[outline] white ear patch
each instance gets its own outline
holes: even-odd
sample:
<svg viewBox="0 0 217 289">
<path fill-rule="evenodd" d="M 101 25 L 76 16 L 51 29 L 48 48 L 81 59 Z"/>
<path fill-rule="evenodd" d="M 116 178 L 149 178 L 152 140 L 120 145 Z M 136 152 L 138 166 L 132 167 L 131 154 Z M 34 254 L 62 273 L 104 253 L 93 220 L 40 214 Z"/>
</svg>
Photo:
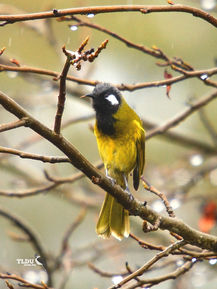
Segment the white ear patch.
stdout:
<svg viewBox="0 0 217 289">
<path fill-rule="evenodd" d="M 104 99 L 106 99 L 113 105 L 118 105 L 119 103 L 119 102 L 116 97 L 115 95 L 111 94 L 109 95 Z"/>
</svg>

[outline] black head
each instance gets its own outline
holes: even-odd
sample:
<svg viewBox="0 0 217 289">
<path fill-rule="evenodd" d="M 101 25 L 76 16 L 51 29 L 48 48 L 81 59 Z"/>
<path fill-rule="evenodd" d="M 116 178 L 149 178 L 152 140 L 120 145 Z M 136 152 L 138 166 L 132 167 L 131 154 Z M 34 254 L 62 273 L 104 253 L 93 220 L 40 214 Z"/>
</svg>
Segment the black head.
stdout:
<svg viewBox="0 0 217 289">
<path fill-rule="evenodd" d="M 107 83 L 100 83 L 102 84 L 97 84 L 92 93 L 87 95 L 93 99 L 93 107 L 97 113 L 101 114 L 102 113 L 107 115 L 109 114 L 111 115 L 115 113 L 118 109 L 121 104 L 121 95 L 119 90 L 113 86 Z"/>
<path fill-rule="evenodd" d="M 118 110 L 122 102 L 121 95 L 120 91 L 116 88 L 107 83 L 100 83 L 102 84 L 97 84 L 92 93 L 87 95 L 93 99 L 93 108 L 94 108 L 96 112 L 97 126 L 99 130 L 103 133 L 107 135 L 114 136 L 116 133 L 115 126 L 115 122 L 117 121 L 114 115 Z"/>
</svg>

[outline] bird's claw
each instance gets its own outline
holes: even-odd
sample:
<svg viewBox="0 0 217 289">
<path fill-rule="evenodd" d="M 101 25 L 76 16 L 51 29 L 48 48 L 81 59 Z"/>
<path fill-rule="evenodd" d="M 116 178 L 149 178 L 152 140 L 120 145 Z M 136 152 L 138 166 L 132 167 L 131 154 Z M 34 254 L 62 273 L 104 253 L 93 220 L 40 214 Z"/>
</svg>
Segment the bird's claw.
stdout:
<svg viewBox="0 0 217 289">
<path fill-rule="evenodd" d="M 125 191 L 128 195 L 130 201 L 133 201 L 134 200 L 134 196 L 132 194 L 129 190 L 130 189 L 126 188 Z"/>
<path fill-rule="evenodd" d="M 113 186 L 116 184 L 116 180 L 111 177 L 107 175 L 107 177 L 110 181 Z"/>
</svg>

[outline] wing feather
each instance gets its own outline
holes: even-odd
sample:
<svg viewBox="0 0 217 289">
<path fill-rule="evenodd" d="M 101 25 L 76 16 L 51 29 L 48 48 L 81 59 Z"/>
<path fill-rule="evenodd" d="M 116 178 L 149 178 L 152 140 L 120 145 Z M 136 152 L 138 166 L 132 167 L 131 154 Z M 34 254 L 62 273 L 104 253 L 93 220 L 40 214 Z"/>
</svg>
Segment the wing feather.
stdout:
<svg viewBox="0 0 217 289">
<path fill-rule="evenodd" d="M 145 163 L 145 133 L 143 129 L 141 132 L 141 135 L 139 139 L 137 139 L 136 144 L 137 157 L 136 158 L 136 165 L 133 172 L 133 183 L 135 190 L 137 190 L 139 186 L 139 183 L 141 175 L 142 175 Z"/>
</svg>

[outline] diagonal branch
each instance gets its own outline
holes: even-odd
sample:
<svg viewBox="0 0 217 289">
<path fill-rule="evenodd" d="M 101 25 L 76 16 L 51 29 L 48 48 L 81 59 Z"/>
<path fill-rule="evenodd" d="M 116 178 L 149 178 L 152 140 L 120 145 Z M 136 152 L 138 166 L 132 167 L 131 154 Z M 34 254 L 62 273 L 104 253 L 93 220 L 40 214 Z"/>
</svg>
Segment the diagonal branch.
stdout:
<svg viewBox="0 0 217 289">
<path fill-rule="evenodd" d="M 147 138 L 150 138 L 156 135 L 161 134 L 162 134 L 169 129 L 173 127 L 179 123 L 184 120 L 188 117 L 193 113 L 198 110 L 202 107 L 206 105 L 217 97 L 217 90 L 214 90 L 212 93 L 199 100 L 198 101 L 191 105 L 182 112 L 164 124 L 158 127 L 151 130 L 147 136 Z"/>
<path fill-rule="evenodd" d="M 140 276 L 146 271 L 154 264 L 159 260 L 164 257 L 169 255 L 172 252 L 180 247 L 185 245 L 185 241 L 184 240 L 180 240 L 169 246 L 164 250 L 158 253 L 151 259 L 141 267 L 137 270 L 135 271 L 131 274 L 126 277 L 120 282 L 118 284 L 111 287 L 108 289 L 114 289 L 122 287 L 125 284 L 136 277 Z"/>
<path fill-rule="evenodd" d="M 147 289 L 154 285 L 171 279 L 175 279 L 179 277 L 181 275 L 189 271 L 196 262 L 188 261 L 181 265 L 183 266 L 177 268 L 176 270 L 170 273 L 160 276 L 148 279 L 142 280 L 136 283 L 136 284 L 129 287 L 127 288 L 130 289 L 134 289 L 140 287 L 144 288 L 143 287 L 145 284 Z"/>
<path fill-rule="evenodd" d="M 217 132 L 209 120 L 204 110 L 200 110 L 199 112 L 199 116 L 205 128 L 206 128 L 210 135 L 212 139 L 214 144 L 216 145 L 217 143 Z"/>
<path fill-rule="evenodd" d="M 26 117 L 26 125 L 60 149 L 70 160 L 72 164 L 86 175 L 89 179 L 114 197 L 133 215 L 138 216 L 154 225 L 160 217 L 161 221 L 158 228 L 165 230 L 168 230 L 179 235 L 187 242 L 193 245 L 212 251 L 217 251 L 217 237 L 200 232 L 190 227 L 180 220 L 175 218 L 166 217 L 157 213 L 149 207 L 140 202 L 135 199 L 131 200 L 128 193 L 122 190 L 120 186 L 112 184 L 109 179 L 105 177 L 105 175 L 95 168 L 80 152 L 61 135 L 55 133 L 32 116 L 13 100 L 1 92 L 0 93 L 0 102 L 3 107 L 10 112 L 19 118 Z"/>
</svg>

